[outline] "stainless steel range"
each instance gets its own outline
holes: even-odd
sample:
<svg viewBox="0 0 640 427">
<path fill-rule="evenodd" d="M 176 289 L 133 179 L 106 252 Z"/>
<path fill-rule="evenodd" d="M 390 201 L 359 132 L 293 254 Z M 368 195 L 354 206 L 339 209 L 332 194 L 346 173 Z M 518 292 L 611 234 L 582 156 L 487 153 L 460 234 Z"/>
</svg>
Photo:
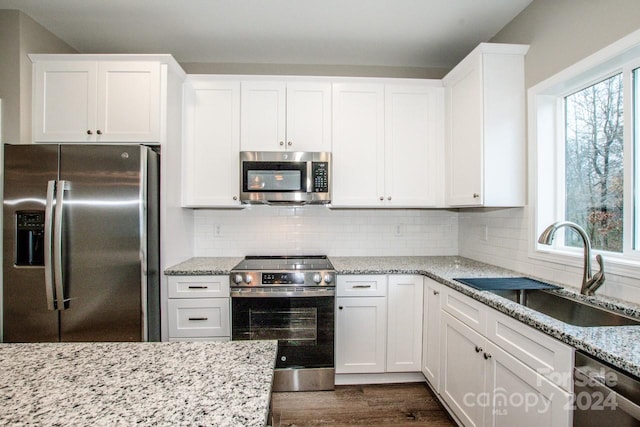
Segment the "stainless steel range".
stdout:
<svg viewBox="0 0 640 427">
<path fill-rule="evenodd" d="M 231 270 L 232 324 L 232 340 L 248 340 L 271 339 L 278 340 L 278 351 L 273 391 L 295 391 L 330 390 L 335 388 L 334 341 L 335 271 L 326 256 L 249 256 Z"/>
</svg>

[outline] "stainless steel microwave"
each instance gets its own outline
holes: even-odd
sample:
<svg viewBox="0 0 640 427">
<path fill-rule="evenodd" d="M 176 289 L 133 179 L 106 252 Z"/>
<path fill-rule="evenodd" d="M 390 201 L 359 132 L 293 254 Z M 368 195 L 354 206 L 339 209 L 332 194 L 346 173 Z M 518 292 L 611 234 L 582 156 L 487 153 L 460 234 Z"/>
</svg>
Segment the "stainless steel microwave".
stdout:
<svg viewBox="0 0 640 427">
<path fill-rule="evenodd" d="M 244 203 L 259 203 L 268 204 L 272 203 L 295 204 L 326 204 L 331 202 L 331 152 L 268 152 L 242 151 L 240 155 L 240 200 Z"/>
</svg>

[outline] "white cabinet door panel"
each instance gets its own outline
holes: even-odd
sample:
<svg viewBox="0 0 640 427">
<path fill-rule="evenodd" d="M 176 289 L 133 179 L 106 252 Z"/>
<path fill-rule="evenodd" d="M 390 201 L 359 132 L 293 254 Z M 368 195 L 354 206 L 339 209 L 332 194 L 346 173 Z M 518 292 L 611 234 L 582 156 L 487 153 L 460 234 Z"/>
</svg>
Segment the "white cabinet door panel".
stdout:
<svg viewBox="0 0 640 427">
<path fill-rule="evenodd" d="M 286 149 L 292 151 L 309 151 L 313 152 L 324 151 L 331 152 L 331 83 L 313 83 L 305 82 L 295 83 L 288 82 L 286 89 L 287 106 L 286 133 L 287 137 Z"/>
<path fill-rule="evenodd" d="M 417 372 L 421 371 L 422 351 L 422 327 L 423 305 L 423 276 L 391 275 L 388 278 L 388 294 L 387 355 L 386 368 L 387 372 Z"/>
<path fill-rule="evenodd" d="M 440 373 L 440 327 L 441 321 L 440 294 L 442 285 L 429 278 L 425 277 L 424 282 L 423 342 L 422 357 L 422 371 L 426 379 L 437 392 L 439 391 Z"/>
<path fill-rule="evenodd" d="M 242 151 L 276 151 L 284 149 L 286 134 L 286 82 L 242 81 L 241 86 L 241 122 L 240 145 Z"/>
</svg>

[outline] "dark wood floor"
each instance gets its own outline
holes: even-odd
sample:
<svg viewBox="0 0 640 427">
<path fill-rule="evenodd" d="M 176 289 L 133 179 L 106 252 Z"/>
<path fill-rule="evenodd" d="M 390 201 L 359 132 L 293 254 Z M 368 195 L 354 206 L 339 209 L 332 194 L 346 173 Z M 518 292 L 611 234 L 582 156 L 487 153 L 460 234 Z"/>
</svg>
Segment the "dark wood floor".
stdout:
<svg viewBox="0 0 640 427">
<path fill-rule="evenodd" d="M 335 391 L 317 392 L 300 392 L 292 393 L 286 392 L 272 393 L 272 419 L 274 427 L 313 426 L 434 426 L 456 426 L 424 383 L 409 383 L 403 384 L 337 386 Z"/>
</svg>

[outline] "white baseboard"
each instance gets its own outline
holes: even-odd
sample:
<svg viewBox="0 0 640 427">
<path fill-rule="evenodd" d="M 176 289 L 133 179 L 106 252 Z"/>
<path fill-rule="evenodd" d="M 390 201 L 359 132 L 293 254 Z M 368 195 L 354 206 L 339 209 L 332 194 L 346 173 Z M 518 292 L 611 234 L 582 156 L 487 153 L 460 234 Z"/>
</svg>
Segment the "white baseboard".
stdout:
<svg viewBox="0 0 640 427">
<path fill-rule="evenodd" d="M 335 385 L 379 384 L 398 383 L 421 382 L 426 382 L 425 378 L 421 372 L 410 372 L 408 373 L 390 373 L 368 374 L 336 374 L 335 379 Z"/>
</svg>

